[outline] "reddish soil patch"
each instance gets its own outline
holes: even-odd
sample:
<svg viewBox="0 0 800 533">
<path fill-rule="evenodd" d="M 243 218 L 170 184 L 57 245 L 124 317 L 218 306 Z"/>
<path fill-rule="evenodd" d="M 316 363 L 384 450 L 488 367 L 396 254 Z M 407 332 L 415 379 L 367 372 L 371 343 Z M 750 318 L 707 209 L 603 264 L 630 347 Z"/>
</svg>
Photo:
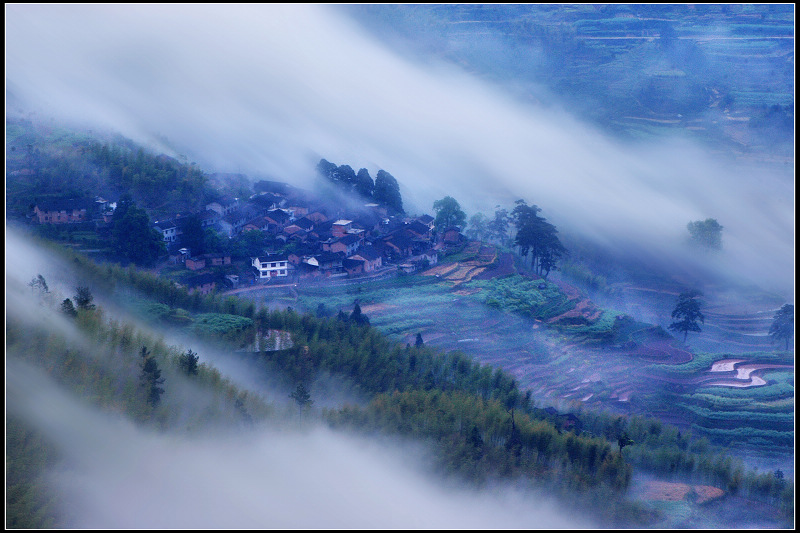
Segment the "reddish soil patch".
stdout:
<svg viewBox="0 0 800 533">
<path fill-rule="evenodd" d="M 681 501 L 685 500 L 687 495 L 692 491 L 692 487 L 687 484 L 658 481 L 650 481 L 645 484 L 643 498 L 647 500 L 660 501 Z"/>
<path fill-rule="evenodd" d="M 649 481 L 644 484 L 642 498 L 647 500 L 656 501 L 683 501 L 688 500 L 693 501 L 698 504 L 703 504 L 719 498 L 725 495 L 725 491 L 716 487 L 701 485 L 691 485 L 680 483 L 660 481 Z"/>
<path fill-rule="evenodd" d="M 589 299 L 583 299 L 572 309 L 562 314 L 552 318 L 546 321 L 551 324 L 556 323 L 566 323 L 575 324 L 580 323 L 589 324 L 595 321 L 602 314 L 602 310 L 597 308 Z"/>
<path fill-rule="evenodd" d="M 706 486 L 696 485 L 692 487 L 696 496 L 695 502 L 699 504 L 703 504 L 722 497 L 726 492 L 719 488 L 711 486 Z"/>
<path fill-rule="evenodd" d="M 511 253 L 502 253 L 498 258 L 496 266 L 493 268 L 488 268 L 472 279 L 478 280 L 489 280 L 498 277 L 510 275 L 516 273 L 516 270 L 514 266 L 513 257 Z"/>
<path fill-rule="evenodd" d="M 654 339 L 643 345 L 638 345 L 630 350 L 626 350 L 629 355 L 654 359 L 661 363 L 682 364 L 691 361 L 693 358 L 692 354 L 687 350 L 674 346 L 670 339 Z"/>
</svg>

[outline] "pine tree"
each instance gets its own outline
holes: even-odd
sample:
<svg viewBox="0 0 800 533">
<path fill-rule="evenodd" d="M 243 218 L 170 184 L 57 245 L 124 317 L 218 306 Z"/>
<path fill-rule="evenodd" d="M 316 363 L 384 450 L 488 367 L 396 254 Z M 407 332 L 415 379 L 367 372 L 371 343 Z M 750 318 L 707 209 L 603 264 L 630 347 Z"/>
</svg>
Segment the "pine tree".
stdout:
<svg viewBox="0 0 800 533">
<path fill-rule="evenodd" d="M 313 400 L 310 399 L 310 394 L 301 382 L 296 388 L 289 396 L 290 398 L 294 399 L 298 406 L 302 409 L 309 407 L 313 404 Z"/>
<path fill-rule="evenodd" d="M 71 300 L 67 297 L 62 303 L 60 308 L 62 312 L 68 316 L 73 317 L 77 316 L 77 311 L 74 306 Z"/>
<path fill-rule="evenodd" d="M 140 377 L 140 384 L 145 390 L 148 405 L 155 407 L 160 403 L 160 399 L 165 390 L 159 386 L 166 381 L 161 376 L 161 372 L 155 360 L 144 345 L 140 353 L 142 360 L 141 366 L 142 370 Z"/>
<path fill-rule="evenodd" d="M 770 327 L 769 334 L 775 340 L 785 339 L 785 350 L 789 350 L 789 341 L 792 339 L 794 331 L 794 306 L 791 304 L 786 304 L 774 315 L 774 320 Z"/>
<path fill-rule="evenodd" d="M 196 353 L 191 350 L 188 350 L 187 353 L 180 355 L 179 360 L 179 365 L 182 370 L 189 376 L 193 375 L 197 375 L 198 371 L 198 363 L 199 357 Z"/>
<path fill-rule="evenodd" d="M 684 343 L 689 331 L 698 332 L 702 331 L 697 322 L 704 323 L 704 316 L 700 311 L 700 303 L 695 299 L 703 294 L 701 292 L 693 289 L 691 291 L 680 294 L 677 304 L 671 315 L 673 319 L 677 319 L 677 321 L 670 324 L 669 329 L 673 331 L 684 332 Z"/>
</svg>

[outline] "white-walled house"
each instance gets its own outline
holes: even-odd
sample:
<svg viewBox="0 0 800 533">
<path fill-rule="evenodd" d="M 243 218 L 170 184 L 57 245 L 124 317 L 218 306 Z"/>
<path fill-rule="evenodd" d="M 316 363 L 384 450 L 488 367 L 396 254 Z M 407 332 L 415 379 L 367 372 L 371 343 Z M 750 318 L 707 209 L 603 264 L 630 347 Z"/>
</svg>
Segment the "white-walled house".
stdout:
<svg viewBox="0 0 800 533">
<path fill-rule="evenodd" d="M 251 258 L 252 265 L 255 269 L 257 278 L 263 280 L 278 277 L 288 277 L 288 258 L 284 255 L 277 255 L 271 255 Z"/>
</svg>

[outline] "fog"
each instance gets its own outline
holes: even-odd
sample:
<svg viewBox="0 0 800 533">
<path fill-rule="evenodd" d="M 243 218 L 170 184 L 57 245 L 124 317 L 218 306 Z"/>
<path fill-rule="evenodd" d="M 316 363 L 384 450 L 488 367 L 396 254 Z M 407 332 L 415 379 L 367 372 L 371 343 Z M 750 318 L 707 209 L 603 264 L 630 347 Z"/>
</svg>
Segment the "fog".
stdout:
<svg viewBox="0 0 800 533">
<path fill-rule="evenodd" d="M 19 359 L 12 350 L 6 361 L 6 414 L 20 418 L 56 447 L 60 461 L 46 476 L 47 484 L 58 493 L 58 510 L 65 521 L 60 527 L 81 528 L 508 528 L 538 527 L 557 528 L 592 527 L 588 519 L 571 516 L 555 501 L 530 489 L 508 484 L 479 491 L 449 483 L 430 475 L 430 452 L 423 444 L 353 436 L 322 427 L 312 417 L 288 424 L 280 417 L 253 427 L 210 424 L 184 432 L 178 427 L 165 431 L 139 426 L 119 413 L 102 412 L 52 380 L 45 372 Z M 63 262 L 38 250 L 12 231 L 7 234 L 6 290 L 7 312 L 17 323 L 17 335 L 40 328 L 57 329 L 74 352 L 114 367 L 116 372 L 132 372 L 130 362 L 103 353 L 55 310 L 60 297 L 53 294 L 74 285 Z M 264 398 L 288 398 L 286 391 L 270 389 L 270 376 L 253 375 L 260 370 L 195 341 L 192 346 L 202 354 L 201 362 L 220 364 L 224 377 Z M 220 400 L 190 380 L 169 371 L 165 404 L 185 414 L 172 420 L 193 419 L 190 414 Z M 55 299 L 39 303 L 39 294 L 24 286 L 36 272 L 43 272 Z M 104 316 L 129 321 L 121 311 L 104 307 Z"/>
<path fill-rule="evenodd" d="M 724 226 L 725 270 L 791 295 L 793 291 L 794 211 L 793 168 L 722 159 L 679 137 L 632 145 L 618 141 L 554 106 L 546 108 L 520 103 L 509 92 L 437 60 L 415 61 L 391 51 L 332 5 L 185 6 L 11 5 L 6 7 L 7 97 L 22 109 L 92 127 L 110 128 L 146 145 L 197 161 L 204 169 L 274 176 L 296 184 L 310 183 L 314 165 L 321 157 L 356 168 L 385 169 L 399 180 L 407 211 L 430 212 L 433 200 L 450 194 L 471 212 L 491 213 L 497 203 L 510 206 L 519 197 L 543 207 L 543 215 L 563 230 L 589 236 L 602 244 L 637 248 L 679 260 L 689 258 L 682 246 L 688 221 L 715 218 Z"/>
</svg>

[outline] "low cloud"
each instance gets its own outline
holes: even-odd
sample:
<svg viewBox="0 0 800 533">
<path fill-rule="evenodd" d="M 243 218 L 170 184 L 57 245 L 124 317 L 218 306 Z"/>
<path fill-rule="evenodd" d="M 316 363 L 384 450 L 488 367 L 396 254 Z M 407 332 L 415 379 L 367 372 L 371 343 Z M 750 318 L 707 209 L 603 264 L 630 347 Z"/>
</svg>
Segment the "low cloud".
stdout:
<svg viewBox="0 0 800 533">
<path fill-rule="evenodd" d="M 619 142 L 553 106 L 547 109 L 519 103 L 509 93 L 436 60 L 419 63 L 391 52 L 332 6 L 175 6 L 7 5 L 7 78 L 16 98 L 46 113 L 112 128 L 146 144 L 188 155 L 209 170 L 248 172 L 251 176 L 270 175 L 303 185 L 311 182 L 314 164 L 320 157 L 356 168 L 386 169 L 400 181 L 405 204 L 413 211 L 430 212 L 433 200 L 450 194 L 470 211 L 492 212 L 497 202 L 510 207 L 518 197 L 541 206 L 545 216 L 562 230 L 589 236 L 598 243 L 684 260 L 692 257 L 680 248 L 689 221 L 715 217 L 725 228 L 723 265 L 727 273 L 765 283 L 790 295 L 793 291 L 794 249 L 794 188 L 791 168 L 723 159 L 679 138 L 636 144 Z"/>
<path fill-rule="evenodd" d="M 507 487 L 482 492 L 441 484 L 422 472 L 421 446 L 399 445 L 351 436 L 309 424 L 293 429 L 266 427 L 221 435 L 189 436 L 171 433 L 157 433 L 136 426 L 126 420 L 98 412 L 51 382 L 44 374 L 12 359 L 7 366 L 8 411 L 25 419 L 59 449 L 63 462 L 48 477 L 57 491 L 69 528 L 444 528 L 563 528 L 590 527 L 590 520 L 566 512 L 547 497 Z"/>
</svg>

